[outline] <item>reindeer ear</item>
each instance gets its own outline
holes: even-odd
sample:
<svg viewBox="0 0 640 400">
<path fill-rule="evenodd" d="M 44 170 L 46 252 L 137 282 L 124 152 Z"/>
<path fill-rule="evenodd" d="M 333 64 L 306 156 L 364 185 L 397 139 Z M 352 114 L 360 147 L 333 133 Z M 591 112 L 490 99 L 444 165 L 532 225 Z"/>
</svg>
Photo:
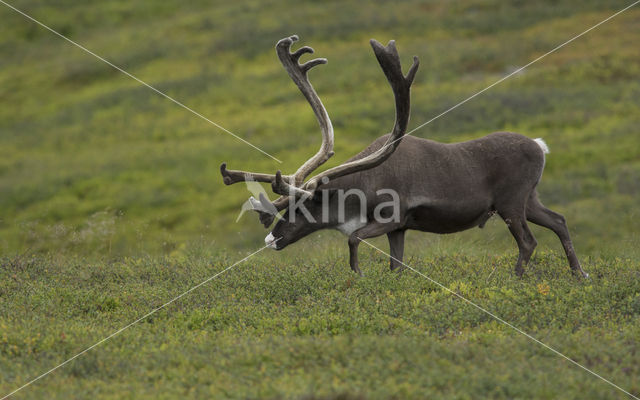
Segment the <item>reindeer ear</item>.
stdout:
<svg viewBox="0 0 640 400">
<path fill-rule="evenodd" d="M 272 214 L 266 213 L 267 212 L 258 211 L 260 223 L 261 222 L 265 228 L 269 228 L 269 227 L 273 222 L 275 218 L 276 217 Z"/>
</svg>

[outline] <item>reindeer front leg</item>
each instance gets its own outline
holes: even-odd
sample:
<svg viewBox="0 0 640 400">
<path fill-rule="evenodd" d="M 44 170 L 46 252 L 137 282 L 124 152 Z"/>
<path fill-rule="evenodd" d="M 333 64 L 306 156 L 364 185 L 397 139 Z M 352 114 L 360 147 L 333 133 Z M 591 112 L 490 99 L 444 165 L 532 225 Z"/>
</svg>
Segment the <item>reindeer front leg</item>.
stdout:
<svg viewBox="0 0 640 400">
<path fill-rule="evenodd" d="M 361 240 L 380 236 L 387 233 L 394 231 L 401 228 L 400 224 L 394 223 L 384 223 L 372 222 L 350 234 L 348 239 L 350 254 L 350 266 L 352 270 L 362 276 L 364 275 L 359 268 L 358 263 L 358 246 Z"/>
<path fill-rule="evenodd" d="M 390 268 L 392 271 L 395 270 L 403 265 L 402 263 L 404 250 L 404 246 L 405 230 L 396 230 L 391 232 L 387 233 L 390 249 Z"/>
<path fill-rule="evenodd" d="M 358 266 L 358 246 L 360 241 L 353 233 L 349 238 L 348 242 L 349 246 L 350 256 L 349 261 L 351 269 L 360 276 L 364 276 L 362 272 Z"/>
</svg>

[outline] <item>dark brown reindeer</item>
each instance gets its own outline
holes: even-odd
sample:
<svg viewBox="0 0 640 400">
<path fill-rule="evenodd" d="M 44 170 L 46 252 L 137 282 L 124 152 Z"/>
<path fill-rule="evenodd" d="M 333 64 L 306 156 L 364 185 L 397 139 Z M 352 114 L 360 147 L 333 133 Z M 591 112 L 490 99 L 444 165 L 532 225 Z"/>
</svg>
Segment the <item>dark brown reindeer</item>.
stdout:
<svg viewBox="0 0 640 400">
<path fill-rule="evenodd" d="M 279 59 L 312 107 L 322 131 L 321 149 L 292 175 L 282 175 L 279 170 L 275 175 L 228 170 L 224 162 L 220 169 L 226 185 L 244 181 L 270 182 L 274 192 L 282 196 L 271 202 L 261 195 L 259 200 L 250 198 L 253 209 L 258 212 L 262 223 L 268 228 L 279 211 L 289 208 L 265 240 L 270 247 L 279 250 L 320 229 L 337 229 L 348 236 L 351 269 L 359 274 L 357 248 L 361 240 L 386 234 L 389 239 L 392 270 L 400 267 L 403 256 L 405 231 L 409 229 L 443 234 L 457 232 L 478 226 L 482 228 L 491 215 L 498 213 L 506 223 L 520 250 L 515 270 L 520 277 L 537 243 L 527 224 L 527 220 L 552 230 L 560 239 L 572 270 L 585 277 L 572 244 L 564 217 L 544 207 L 538 198 L 536 187 L 542 174 L 548 149 L 541 139 L 533 140 L 515 133 L 497 132 L 482 138 L 460 143 L 445 144 L 405 135 L 410 115 L 410 89 L 419 64 L 416 56 L 407 76 L 403 75 L 399 57 L 393 40 L 386 47 L 371 39 L 374 53 L 392 88 L 395 97 L 396 119 L 392 132 L 379 138 L 360 153 L 343 164 L 306 179 L 316 169 L 333 155 L 333 128 L 327 112 L 307 77 L 308 70 L 317 65 L 326 63 L 326 59 L 314 59 L 301 65 L 297 62 L 303 54 L 314 52 L 310 47 L 303 47 L 292 53 L 289 49 L 298 36 L 292 36 L 279 41 L 276 48 Z"/>
</svg>

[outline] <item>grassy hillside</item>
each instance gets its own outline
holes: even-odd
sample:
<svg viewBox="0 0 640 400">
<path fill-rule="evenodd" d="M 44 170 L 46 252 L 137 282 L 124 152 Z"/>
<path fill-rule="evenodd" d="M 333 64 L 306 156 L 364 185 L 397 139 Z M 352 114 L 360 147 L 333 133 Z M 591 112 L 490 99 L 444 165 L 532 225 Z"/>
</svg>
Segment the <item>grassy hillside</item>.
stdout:
<svg viewBox="0 0 640 400">
<path fill-rule="evenodd" d="M 414 54 L 422 61 L 412 92 L 412 129 L 622 8 L 631 1 L 406 1 L 382 4 L 348 2 L 274 1 L 51 2 L 14 0 L 17 7 L 282 160 L 281 165 L 0 4 L 0 396 L 13 389 L 259 248 L 266 233 L 253 214 L 234 221 L 249 193 L 243 185 L 223 186 L 217 167 L 224 161 L 232 168 L 270 172 L 295 170 L 320 144 L 320 134 L 313 113 L 276 58 L 273 48 L 278 39 L 295 33 L 329 62 L 309 74 L 331 117 L 336 131 L 336 155 L 326 167 L 340 164 L 393 126 L 393 96 L 367 42 L 396 40 L 406 68 Z M 583 398 L 619 398 L 622 393 L 442 291 L 414 273 L 391 274 L 382 255 L 362 245 L 364 278 L 358 279 L 348 271 L 345 240 L 336 232 L 322 232 L 278 253 L 262 253 L 15 396 L 19 398 L 206 398 Z M 640 229 L 637 224 L 640 207 L 640 6 L 628 11 L 445 116 L 415 132 L 416 136 L 451 142 L 475 138 L 494 131 L 509 130 L 545 139 L 551 149 L 539 190 L 545 205 L 566 215 L 576 248 L 591 281 L 571 277 L 556 237 L 545 229 L 532 229 L 541 245 L 523 279 L 513 276 L 516 247 L 503 222 L 492 218 L 485 228 L 448 236 L 409 233 L 406 262 L 637 395 L 640 358 L 636 344 L 640 329 Z"/>
<path fill-rule="evenodd" d="M 243 248 L 260 242 L 264 232 L 251 215 L 234 224 L 239 207 L 249 193 L 241 186 L 223 187 L 217 167 L 225 160 L 231 167 L 272 172 L 278 169 L 292 171 L 319 146 L 319 131 L 312 112 L 275 57 L 273 46 L 279 38 L 296 33 L 330 63 L 313 71 L 310 77 L 327 107 L 336 128 L 336 154 L 329 165 L 340 164 L 393 125 L 393 97 L 367 43 L 371 36 L 383 41 L 395 38 L 406 64 L 414 54 L 423 62 L 414 86 L 411 128 L 415 127 L 621 8 L 626 2 L 505 3 L 501 2 L 409 2 L 381 6 L 310 2 L 301 4 L 248 2 L 226 3 L 168 2 L 154 5 L 117 2 L 50 4 L 43 2 L 19 2 L 15 5 L 284 161 L 278 164 L 4 6 L 0 8 L 0 103 L 0 249 L 6 253 L 61 251 L 122 255 L 173 251 L 200 239 Z M 547 140 L 552 150 L 540 189 L 544 201 L 567 215 L 579 250 L 585 254 L 637 254 L 638 231 L 632 222 L 640 191 L 640 112 L 640 56 L 636 50 L 640 11 L 634 8 L 507 81 L 415 133 L 420 136 L 449 142 L 478 137 L 496 130 L 512 130 Z M 485 235 L 469 236 L 468 241 L 482 240 Z M 491 234 L 505 231 L 501 226 Z"/>
</svg>

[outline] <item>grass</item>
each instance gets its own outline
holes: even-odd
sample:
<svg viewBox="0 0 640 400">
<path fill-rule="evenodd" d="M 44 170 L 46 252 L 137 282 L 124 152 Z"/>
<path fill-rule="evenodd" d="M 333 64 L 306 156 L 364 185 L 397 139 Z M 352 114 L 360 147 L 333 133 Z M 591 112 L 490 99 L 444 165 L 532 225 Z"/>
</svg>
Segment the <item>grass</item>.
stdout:
<svg viewBox="0 0 640 400">
<path fill-rule="evenodd" d="M 293 170 L 319 146 L 319 131 L 311 110 L 277 61 L 272 47 L 278 39 L 295 33 L 329 62 L 309 74 L 336 127 L 336 155 L 326 166 L 336 166 L 392 127 L 393 97 L 366 42 L 396 39 L 406 69 L 412 54 L 422 61 L 412 92 L 412 129 L 629 4 L 624 1 L 408 1 L 364 6 L 347 2 L 126 2 L 18 1 L 12 4 L 277 157 L 280 165 L 1 5 L 0 9 L 0 395 L 8 392 L 223 269 L 261 245 L 265 233 L 251 214 L 234 223 L 247 192 L 242 186 L 224 187 L 217 166 L 268 172 Z M 390 274 L 383 256 L 362 245 L 364 279 L 348 272 L 346 245 L 336 232 L 322 232 L 278 253 L 257 255 L 14 396 L 18 398 L 347 398 L 619 398 L 622 393 L 408 271 Z M 544 138 L 551 148 L 539 192 L 546 205 L 566 216 L 577 251 L 592 279 L 586 282 L 570 276 L 557 239 L 549 231 L 533 228 L 540 247 L 523 280 L 514 277 L 515 246 L 503 222 L 492 218 L 484 229 L 448 236 L 409 234 L 406 262 L 638 396 L 638 366 L 640 238 L 637 221 L 640 187 L 640 55 L 637 51 L 640 9 L 633 8 L 457 109 L 416 131 L 415 135 L 452 143 L 504 129 Z"/>
<path fill-rule="evenodd" d="M 366 275 L 359 279 L 345 267 L 344 254 L 324 253 L 304 262 L 261 254 L 239 265 L 18 394 L 15 398 L 134 397 L 298 398 L 478 398 L 620 398 L 620 392 L 412 272 L 389 273 L 386 259 L 372 250 L 362 249 Z M 200 253 L 174 258 L 126 259 L 104 263 L 34 258 L 3 260 L 0 292 L 2 296 L 0 332 L 0 389 L 5 392 L 90 345 L 231 264 L 233 256 Z M 554 253 L 539 252 L 524 279 L 516 278 L 512 272 L 514 253 L 502 256 L 425 255 L 410 262 L 414 267 L 631 392 L 639 393 L 636 337 L 640 332 L 640 282 L 637 261 L 592 259 L 584 264 L 593 279 L 582 281 L 570 275 L 563 259 Z"/>
</svg>

